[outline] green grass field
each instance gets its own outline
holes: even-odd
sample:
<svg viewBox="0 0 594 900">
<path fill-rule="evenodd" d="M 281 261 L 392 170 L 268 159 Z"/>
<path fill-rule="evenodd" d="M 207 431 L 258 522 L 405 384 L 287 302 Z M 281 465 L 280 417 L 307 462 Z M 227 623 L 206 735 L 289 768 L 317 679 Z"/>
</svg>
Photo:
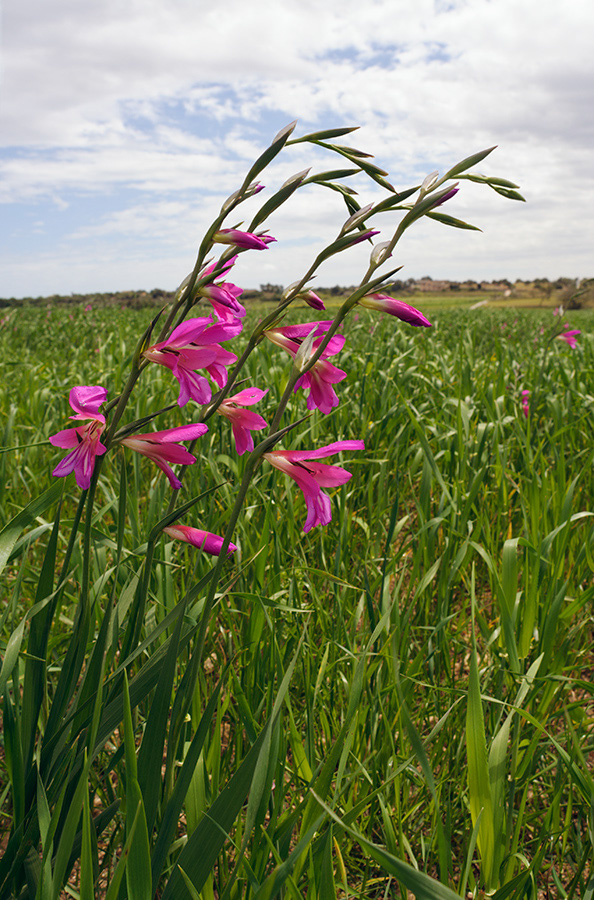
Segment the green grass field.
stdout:
<svg viewBox="0 0 594 900">
<path fill-rule="evenodd" d="M 304 534 L 305 504 L 295 483 L 265 464 L 255 474 L 233 540 L 240 550 L 226 563 L 203 660 L 191 691 L 187 675 L 213 560 L 163 536 L 156 542 L 144 608 L 135 601 L 150 532 L 167 510 L 171 488 L 153 463 L 121 449 L 107 456 L 97 488 L 88 583 L 88 619 L 79 673 L 57 720 L 51 713 L 63 688 L 71 637 L 80 626 L 82 539 L 67 546 L 68 527 L 80 512 L 75 478 L 52 479 L 51 472 L 63 454 L 48 443 L 48 436 L 69 426 L 68 393 L 72 385 L 101 384 L 116 397 L 149 314 L 146 310 L 27 308 L 4 310 L 0 320 L 1 386 L 0 518 L 3 526 L 54 483 L 63 487 L 60 534 L 52 530 L 58 499 L 31 515 L 8 551 L 3 572 L 0 647 L 5 658 L 2 790 L 3 859 L 0 863 L 0 897 L 34 897 L 40 866 L 54 873 L 47 897 L 60 896 L 59 874 L 70 878 L 69 897 L 99 897 L 122 876 L 113 897 L 213 898 L 448 898 L 462 896 L 585 898 L 594 896 L 594 699 L 593 695 L 594 501 L 592 424 L 594 413 L 594 312 L 566 313 L 569 328 L 582 330 L 575 347 L 546 337 L 553 323 L 551 310 L 441 308 L 427 298 L 432 329 L 416 329 L 362 310 L 345 323 L 346 347 L 334 361 L 349 374 L 336 388 L 341 404 L 329 415 L 313 414 L 283 439 L 286 449 L 307 449 L 345 439 L 364 439 L 365 452 L 343 454 L 339 461 L 354 477 L 332 493 L 332 523 Z M 183 521 L 222 534 L 247 463 L 235 453 L 228 422 L 216 416 L 197 446 L 198 463 L 188 469 L 178 504 L 205 493 Z M 286 355 L 265 341 L 251 359 L 249 384 L 271 389 L 257 411 L 274 410 L 289 375 Z M 152 365 L 143 373 L 126 415 L 129 421 L 175 402 L 175 384 L 169 371 Z M 41 671 L 38 725 L 28 723 L 27 672 Z M 156 429 L 191 422 L 198 408 L 192 403 L 156 418 Z M 55 558 L 64 580 L 35 594 L 45 559 Z M 307 414 L 302 391 L 293 396 L 285 425 Z M 55 591 L 51 617 L 29 610 Z M 136 616 L 138 644 L 130 645 L 130 616 Z M 528 417 L 522 408 L 522 390 L 530 390 Z M 21 738 L 37 726 L 29 751 Z M 263 310 L 254 304 L 247 317 L 256 322 Z M 121 689 L 124 667 L 131 687 Z M 42 619 L 45 632 L 30 638 Z M 302 322 L 316 317 L 303 308 Z"/>
</svg>

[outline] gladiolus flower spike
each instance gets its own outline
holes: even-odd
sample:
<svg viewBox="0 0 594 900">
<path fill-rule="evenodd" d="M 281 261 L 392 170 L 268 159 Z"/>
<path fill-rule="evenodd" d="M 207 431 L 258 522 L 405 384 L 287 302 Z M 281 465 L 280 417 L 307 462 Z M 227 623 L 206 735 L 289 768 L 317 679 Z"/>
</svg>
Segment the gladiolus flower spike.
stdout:
<svg viewBox="0 0 594 900">
<path fill-rule="evenodd" d="M 163 529 L 164 532 L 174 539 L 184 541 L 198 548 L 211 555 L 219 556 L 222 550 L 223 542 L 223 537 L 193 527 L 174 524 Z M 237 547 L 230 542 L 226 553 L 230 554 L 236 551 Z"/>
<path fill-rule="evenodd" d="M 307 507 L 307 516 L 303 531 L 307 533 L 316 525 L 327 525 L 331 520 L 331 508 L 329 496 L 323 492 L 321 488 L 336 487 L 345 483 L 352 477 L 351 473 L 337 466 L 319 463 L 314 460 L 330 456 L 343 450 L 364 450 L 363 440 L 346 440 L 332 443 L 317 450 L 301 451 L 286 451 L 280 450 L 262 454 L 265 459 L 273 466 L 293 478 L 304 494 Z"/>
<path fill-rule="evenodd" d="M 70 404 L 75 413 L 70 419 L 92 420 L 88 424 L 61 431 L 49 437 L 49 441 L 53 446 L 71 450 L 51 473 L 57 477 L 63 477 L 74 471 L 77 484 L 83 491 L 89 488 L 92 474 L 94 470 L 96 457 L 104 454 L 107 449 L 99 440 L 105 426 L 105 418 L 98 410 L 107 397 L 107 390 L 100 386 L 78 386 L 71 389 L 69 397 Z"/>
<path fill-rule="evenodd" d="M 197 460 L 187 449 L 179 444 L 180 441 L 194 440 L 208 431 L 207 425 L 200 423 L 177 427 L 151 433 L 131 435 L 122 439 L 121 443 L 154 461 L 159 468 L 163 471 L 174 489 L 180 489 L 181 482 L 174 473 L 170 464 L 191 465 Z"/>
</svg>

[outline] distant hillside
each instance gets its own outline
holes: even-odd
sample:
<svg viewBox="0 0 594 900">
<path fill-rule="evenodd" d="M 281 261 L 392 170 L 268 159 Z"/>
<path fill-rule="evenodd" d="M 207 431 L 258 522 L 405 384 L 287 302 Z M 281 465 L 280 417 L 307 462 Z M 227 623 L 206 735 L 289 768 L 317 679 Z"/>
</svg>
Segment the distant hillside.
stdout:
<svg viewBox="0 0 594 900">
<path fill-rule="evenodd" d="M 490 282 L 469 280 L 462 282 L 434 279 L 427 276 L 419 279 L 398 280 L 391 283 L 384 291 L 394 296 L 411 296 L 417 294 L 446 294 L 452 292 L 479 292 L 498 300 L 520 301 L 525 300 L 562 304 L 568 309 L 594 306 L 594 279 L 582 279 L 560 278 L 553 282 L 545 278 L 528 281 L 517 280 L 513 283 L 506 279 Z M 150 291 L 132 290 L 115 292 L 60 295 L 56 294 L 42 297 L 0 298 L 0 307 L 63 305 L 88 305 L 104 307 L 115 306 L 122 308 L 162 307 L 172 301 L 175 293 L 156 288 Z M 282 285 L 262 284 L 259 290 L 244 290 L 240 298 L 243 303 L 257 302 L 278 302 L 284 289 Z M 335 302 L 348 295 L 354 290 L 354 286 L 337 286 L 314 288 L 321 298 Z"/>
</svg>

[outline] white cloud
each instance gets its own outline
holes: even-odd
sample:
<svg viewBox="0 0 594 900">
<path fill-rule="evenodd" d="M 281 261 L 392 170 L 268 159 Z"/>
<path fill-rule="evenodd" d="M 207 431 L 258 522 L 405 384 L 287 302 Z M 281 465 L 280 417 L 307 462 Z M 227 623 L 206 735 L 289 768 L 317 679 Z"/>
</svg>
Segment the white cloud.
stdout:
<svg viewBox="0 0 594 900">
<path fill-rule="evenodd" d="M 423 0 L 413 5 L 406 0 L 300 0 L 296 2 L 225 0 L 213 8 L 201 0 L 133 0 L 124 5 L 113 0 L 83 3 L 78 0 L 6 0 L 5 9 L 0 151 L 0 200 L 17 210 L 25 203 L 50 237 L 54 212 L 88 201 L 87 224 L 60 228 L 61 245 L 82 256 L 68 271 L 82 283 L 99 274 L 83 260 L 86 242 L 101 241 L 107 258 L 99 277 L 123 277 L 127 255 L 135 248 L 138 257 L 127 278 L 140 278 L 138 263 L 150 245 L 150 272 L 165 271 L 171 263 L 170 247 L 180 241 L 186 257 L 201 228 L 279 127 L 298 116 L 300 132 L 339 122 L 364 126 L 347 141 L 373 152 L 399 188 L 476 150 L 498 143 L 497 152 L 480 168 L 518 181 L 531 203 L 521 207 L 479 191 L 466 191 L 454 201 L 462 212 L 486 230 L 484 236 L 445 232 L 430 222 L 402 245 L 410 275 L 428 267 L 437 277 L 465 264 L 475 277 L 538 274 L 590 274 L 592 234 L 589 200 L 593 186 L 591 159 L 594 126 L 591 114 L 594 65 L 590 44 L 594 10 L 589 0 L 563 0 L 544 5 L 538 0 Z M 330 227 L 329 208 L 310 201 L 310 193 L 297 198 L 293 212 L 275 217 L 300 265 L 305 260 L 307 236 Z M 271 269 L 270 280 L 290 283 L 294 264 L 279 247 L 264 259 L 246 262 L 246 273 L 257 285 L 261 266 Z M 307 165 L 305 149 L 296 147 L 271 177 L 275 183 Z M 36 266 L 14 267 L 13 293 L 29 293 Z M 356 281 L 354 266 L 328 264 L 328 281 Z M 424 264 L 423 252 L 428 242 L 435 262 Z M 13 235 L 10 253 L 26 255 Z"/>
</svg>

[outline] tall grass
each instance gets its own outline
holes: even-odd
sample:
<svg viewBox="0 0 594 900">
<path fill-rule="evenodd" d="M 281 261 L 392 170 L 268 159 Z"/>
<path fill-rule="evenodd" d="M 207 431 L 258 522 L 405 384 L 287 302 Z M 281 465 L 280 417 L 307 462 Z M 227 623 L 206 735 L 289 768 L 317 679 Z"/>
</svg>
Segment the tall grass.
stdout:
<svg viewBox="0 0 594 900">
<path fill-rule="evenodd" d="M 304 504 L 293 483 L 267 468 L 256 473 L 234 541 L 241 550 L 219 589 L 205 659 L 193 675 L 192 650 L 211 568 L 204 559 L 164 538 L 156 540 L 146 606 L 137 604 L 150 531 L 158 525 L 167 488 L 148 461 L 117 454 L 106 460 L 94 515 L 87 609 L 78 607 L 82 553 L 78 542 L 66 547 L 56 524 L 81 516 L 77 491 L 70 481 L 47 488 L 57 456 L 46 437 L 63 426 L 63 397 L 72 383 L 107 384 L 124 371 L 144 322 L 142 312 L 48 310 L 10 311 L 0 331 L 0 349 L 7 378 L 0 399 L 4 451 L 1 455 L 0 508 L 4 523 L 30 506 L 0 537 L 4 584 L 0 638 L 4 652 L 4 856 L 0 863 L 0 896 L 57 897 L 77 858 L 70 891 L 79 897 L 363 897 L 444 898 L 488 891 L 496 897 L 592 897 L 593 778 L 592 615 L 594 556 L 592 313 L 571 314 L 582 334 L 575 350 L 558 340 L 544 347 L 549 313 L 443 311 L 422 335 L 363 312 L 349 324 L 341 364 L 350 376 L 339 388 L 341 403 L 323 422 L 325 440 L 365 438 L 365 454 L 348 462 L 354 478 L 336 492 L 332 525 L 303 535 Z M 230 451 L 228 429 L 217 418 L 203 444 L 207 469 L 189 469 L 183 491 L 188 500 L 200 495 L 200 527 L 213 528 L 230 504 L 245 462 Z M 167 375 L 156 372 L 133 400 L 132 414 L 138 419 L 169 402 Z M 263 346 L 251 376 L 280 397 L 287 376 L 274 349 Z M 317 445 L 321 421 L 311 417 L 299 431 L 300 447 Z M 85 636 L 81 647 L 67 650 L 73 627 Z M 522 412 L 521 389 L 532 390 L 529 417 Z M 36 744 L 33 728 L 39 709 L 43 740 Z"/>
</svg>

